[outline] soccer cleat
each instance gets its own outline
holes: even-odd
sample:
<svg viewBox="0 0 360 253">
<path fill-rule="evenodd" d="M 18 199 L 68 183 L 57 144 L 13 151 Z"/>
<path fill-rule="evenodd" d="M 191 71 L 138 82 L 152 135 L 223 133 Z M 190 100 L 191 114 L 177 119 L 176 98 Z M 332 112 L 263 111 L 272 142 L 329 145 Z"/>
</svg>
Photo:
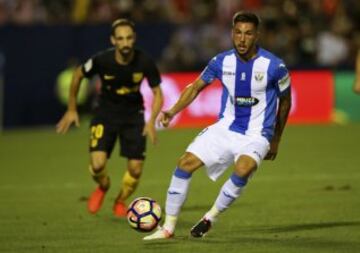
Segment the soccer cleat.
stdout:
<svg viewBox="0 0 360 253">
<path fill-rule="evenodd" d="M 99 187 L 97 187 L 95 191 L 91 194 L 88 200 L 88 211 L 93 214 L 97 213 L 101 207 L 103 201 L 106 193 L 107 192 Z"/>
<path fill-rule="evenodd" d="M 150 235 L 143 238 L 143 240 L 155 240 L 164 239 L 168 239 L 174 236 L 174 234 L 163 228 L 159 226 L 157 230 L 157 231 Z"/>
<path fill-rule="evenodd" d="M 115 202 L 113 208 L 113 212 L 114 216 L 119 217 L 126 217 L 127 215 L 127 208 L 124 202 Z"/>
<path fill-rule="evenodd" d="M 202 237 L 210 230 L 211 226 L 211 221 L 204 218 L 198 222 L 195 226 L 193 226 L 190 232 L 193 237 Z"/>
</svg>

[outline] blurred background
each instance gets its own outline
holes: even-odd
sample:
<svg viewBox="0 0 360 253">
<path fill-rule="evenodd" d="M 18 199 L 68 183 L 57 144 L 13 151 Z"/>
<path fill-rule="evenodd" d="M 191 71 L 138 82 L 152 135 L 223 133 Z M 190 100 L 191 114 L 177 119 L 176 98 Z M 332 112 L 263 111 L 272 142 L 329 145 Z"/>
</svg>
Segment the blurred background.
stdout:
<svg viewBox="0 0 360 253">
<path fill-rule="evenodd" d="M 109 47 L 110 24 L 115 18 L 126 17 L 135 21 L 138 35 L 137 46 L 147 51 L 156 61 L 163 75 L 163 85 L 166 95 L 166 106 L 172 103 L 185 83 L 198 74 L 212 57 L 221 51 L 229 49 L 232 45 L 230 36 L 231 18 L 236 11 L 247 10 L 256 12 L 262 19 L 261 46 L 284 59 L 294 76 L 295 99 L 299 103 L 293 110 L 309 105 L 313 107 L 325 107 L 321 113 L 315 115 L 302 115 L 313 111 L 301 112 L 302 117 L 294 117 L 295 111 L 292 112 L 292 122 L 308 123 L 329 122 L 343 123 L 360 120 L 360 99 L 350 91 L 354 76 L 354 66 L 356 54 L 360 46 L 360 1 L 356 0 L 179 0 L 0 0 L 0 125 L 2 129 L 54 124 L 64 112 L 71 75 L 73 67 L 81 63 L 98 51 Z M 94 90 L 99 81 L 94 80 L 83 86 L 79 99 L 82 111 L 88 111 L 92 103 Z M 210 112 L 196 111 L 179 126 L 186 126 L 200 117 L 199 126 L 216 117 L 212 107 Z M 204 103 L 209 104 L 210 98 L 218 96 L 219 89 L 215 88 L 205 93 Z M 197 108 L 205 106 L 198 104 Z"/>
</svg>

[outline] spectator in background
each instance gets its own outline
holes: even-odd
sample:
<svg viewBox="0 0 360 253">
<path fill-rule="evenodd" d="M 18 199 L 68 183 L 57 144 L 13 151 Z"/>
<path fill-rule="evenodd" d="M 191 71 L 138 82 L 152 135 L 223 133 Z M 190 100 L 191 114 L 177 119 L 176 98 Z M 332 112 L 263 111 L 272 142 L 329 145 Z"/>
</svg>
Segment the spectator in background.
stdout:
<svg viewBox="0 0 360 253">
<path fill-rule="evenodd" d="M 343 12 L 339 12 L 339 15 L 335 17 L 332 21 L 330 30 L 326 30 L 320 33 L 318 38 L 317 51 L 318 52 L 317 59 L 318 63 L 323 66 L 334 66 L 345 63 L 347 61 L 349 54 L 349 46 L 348 42 L 346 38 L 351 30 L 352 26 L 350 22 L 346 16 L 344 16 Z"/>
<path fill-rule="evenodd" d="M 217 36 L 228 33 L 228 25 L 231 20 L 231 13 L 236 9 L 252 10 L 263 17 L 262 45 L 285 59 L 289 67 L 311 68 L 315 67 L 348 68 L 352 65 L 355 59 L 354 48 L 354 35 L 360 28 L 360 0 L 354 0 L 341 1 L 337 0 L 265 0 L 219 0 L 213 1 L 205 0 L 43 0 L 0 0 L 0 26 L 10 23 L 22 26 L 36 24 L 75 24 L 88 23 L 92 24 L 109 23 L 114 19 L 121 17 L 129 18 L 139 23 L 165 23 L 174 25 L 173 34 L 168 47 L 164 49 L 161 64 L 165 71 L 180 70 L 196 70 L 206 63 L 206 59 L 216 51 L 221 51 L 231 47 L 231 41 L 225 36 Z"/>
<path fill-rule="evenodd" d="M 11 2 L 7 0 L 0 0 L 0 26 L 4 25 L 9 22 L 10 18 L 10 11 L 9 13 Z"/>
<path fill-rule="evenodd" d="M 356 93 L 360 95 L 360 49 L 358 49 L 357 58 L 356 56 L 355 71 L 355 78 L 353 87 L 353 91 Z"/>
</svg>

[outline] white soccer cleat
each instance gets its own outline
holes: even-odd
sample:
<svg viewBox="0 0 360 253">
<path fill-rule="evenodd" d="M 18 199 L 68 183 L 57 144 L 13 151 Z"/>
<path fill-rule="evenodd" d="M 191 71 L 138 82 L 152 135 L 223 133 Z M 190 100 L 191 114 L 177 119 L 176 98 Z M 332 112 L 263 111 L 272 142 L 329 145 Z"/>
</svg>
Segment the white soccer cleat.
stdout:
<svg viewBox="0 0 360 253">
<path fill-rule="evenodd" d="M 143 238 L 143 240 L 155 240 L 164 239 L 168 239 L 172 237 L 173 237 L 173 233 L 171 233 L 167 230 L 161 227 L 158 227 L 157 231 L 150 235 Z"/>
</svg>

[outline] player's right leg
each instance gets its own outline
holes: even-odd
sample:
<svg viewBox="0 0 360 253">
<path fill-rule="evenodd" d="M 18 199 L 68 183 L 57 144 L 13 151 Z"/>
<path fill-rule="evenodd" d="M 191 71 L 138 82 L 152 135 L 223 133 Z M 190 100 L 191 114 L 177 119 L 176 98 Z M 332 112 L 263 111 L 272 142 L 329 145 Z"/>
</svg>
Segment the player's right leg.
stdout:
<svg viewBox="0 0 360 253">
<path fill-rule="evenodd" d="M 90 153 L 90 172 L 94 180 L 98 185 L 96 189 L 89 198 L 88 203 L 88 209 L 90 213 L 94 213 L 98 212 L 101 207 L 103 201 L 106 193 L 110 186 L 110 180 L 108 175 L 106 171 L 106 164 L 114 146 L 116 139 L 116 126 L 114 126 L 107 121 L 99 117 L 95 117 L 92 121 L 90 126 L 91 132 L 89 149 Z"/>
<path fill-rule="evenodd" d="M 90 213 L 96 213 L 100 209 L 104 199 L 106 193 L 110 186 L 110 179 L 107 173 L 105 168 L 107 160 L 107 153 L 102 151 L 95 151 L 91 153 L 91 160 L 89 168 L 91 174 L 93 179 L 98 185 L 97 187 L 90 196 L 88 202 L 88 209 Z"/>
<path fill-rule="evenodd" d="M 174 172 L 168 189 L 165 210 L 166 213 L 165 220 L 163 227 L 159 227 L 157 231 L 150 235 L 143 238 L 145 240 L 167 239 L 173 236 L 179 213 L 181 208 L 185 201 L 191 179 L 192 173 L 202 166 L 203 162 L 197 157 L 193 153 L 186 152 L 180 159 L 177 167 Z"/>
</svg>

